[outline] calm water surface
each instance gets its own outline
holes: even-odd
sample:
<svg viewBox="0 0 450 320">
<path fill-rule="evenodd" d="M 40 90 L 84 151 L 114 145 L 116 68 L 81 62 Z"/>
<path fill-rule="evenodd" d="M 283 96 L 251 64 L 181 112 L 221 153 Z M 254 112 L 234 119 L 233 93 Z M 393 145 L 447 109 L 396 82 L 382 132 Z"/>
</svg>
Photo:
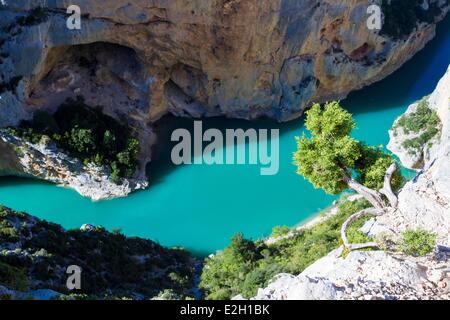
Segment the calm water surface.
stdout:
<svg viewBox="0 0 450 320">
<path fill-rule="evenodd" d="M 218 165 L 214 166 L 198 165 L 173 167 L 169 162 L 171 128 L 181 127 L 192 128 L 192 120 L 167 118 L 158 124 L 159 138 L 160 143 L 155 151 L 155 159 L 149 168 L 151 185 L 148 190 L 137 192 L 126 198 L 94 203 L 70 190 L 34 180 L 13 178 L 0 178 L 0 203 L 62 225 L 67 228 L 77 228 L 84 223 L 102 225 L 109 229 L 121 228 L 123 233 L 152 239 L 166 246 L 182 246 L 200 254 L 206 254 L 226 246 L 231 236 L 237 232 L 243 232 L 247 237 L 256 238 L 268 235 L 275 225 L 294 225 L 311 217 L 320 210 L 328 207 L 335 198 L 315 189 L 301 177 L 296 175 L 291 158 L 296 146 L 294 137 L 301 134 L 304 118 L 289 123 L 279 124 L 264 120 L 253 123 L 238 120 L 212 119 L 204 121 L 204 127 L 229 128 L 280 128 L 280 172 L 273 176 L 260 176 L 258 166 L 242 165 Z M 388 141 L 388 130 L 396 118 L 403 112 L 409 104 L 432 91 L 450 63 L 450 18 L 439 25 L 437 37 L 421 52 L 389 78 L 351 95 L 341 103 L 354 114 L 358 127 L 354 132 L 354 136 L 371 144 L 386 145 Z"/>
</svg>

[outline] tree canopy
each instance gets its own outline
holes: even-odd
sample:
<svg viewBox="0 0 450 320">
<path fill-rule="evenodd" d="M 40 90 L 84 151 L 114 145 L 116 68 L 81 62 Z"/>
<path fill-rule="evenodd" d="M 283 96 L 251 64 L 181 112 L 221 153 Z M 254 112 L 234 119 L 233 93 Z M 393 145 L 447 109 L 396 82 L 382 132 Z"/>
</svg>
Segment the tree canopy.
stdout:
<svg viewBox="0 0 450 320">
<path fill-rule="evenodd" d="M 383 188 L 386 171 L 395 162 L 389 154 L 384 153 L 381 147 L 369 146 L 355 139 L 350 135 L 356 125 L 352 115 L 341 107 L 337 101 L 326 103 L 322 109 L 321 104 L 315 104 L 306 114 L 306 127 L 310 134 L 304 134 L 297 138 L 297 150 L 294 154 L 294 163 L 297 167 L 297 173 L 310 181 L 315 188 L 320 188 L 330 194 L 338 194 L 349 188 L 353 188 L 352 183 L 359 184 L 364 187 L 376 190 Z M 391 181 L 394 190 L 400 188 L 404 180 L 399 170 L 394 171 Z"/>
</svg>

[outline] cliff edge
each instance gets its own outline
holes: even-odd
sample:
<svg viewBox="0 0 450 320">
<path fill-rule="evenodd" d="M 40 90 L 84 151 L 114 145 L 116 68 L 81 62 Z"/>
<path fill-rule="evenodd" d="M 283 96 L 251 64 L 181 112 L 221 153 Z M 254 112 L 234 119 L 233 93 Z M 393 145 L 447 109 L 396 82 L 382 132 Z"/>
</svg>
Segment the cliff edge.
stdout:
<svg viewBox="0 0 450 320">
<path fill-rule="evenodd" d="M 450 293 L 450 172 L 450 67 L 431 96 L 426 98 L 431 108 L 436 111 L 441 125 L 440 132 L 422 169 L 413 180 L 408 182 L 399 193 L 399 205 L 397 210 L 392 210 L 365 223 L 361 231 L 379 240 L 383 250 L 343 252 L 342 248 L 336 250 L 312 264 L 299 275 L 279 274 L 265 289 L 260 289 L 255 299 L 433 299 L 450 299 Z M 403 231 L 419 228 L 435 233 L 437 240 L 437 245 L 433 252 L 423 257 L 415 257 L 399 252 L 395 247 Z"/>
</svg>

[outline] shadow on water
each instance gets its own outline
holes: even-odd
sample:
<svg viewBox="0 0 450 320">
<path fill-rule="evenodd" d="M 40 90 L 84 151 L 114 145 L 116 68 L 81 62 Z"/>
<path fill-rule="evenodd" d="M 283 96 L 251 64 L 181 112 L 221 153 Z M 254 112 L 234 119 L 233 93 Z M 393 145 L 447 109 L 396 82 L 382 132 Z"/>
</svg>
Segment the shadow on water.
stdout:
<svg viewBox="0 0 450 320">
<path fill-rule="evenodd" d="M 415 55 L 413 59 L 407 62 L 398 70 L 386 78 L 372 85 L 352 93 L 342 102 L 343 106 L 355 115 L 394 108 L 401 106 L 406 106 L 432 92 L 450 63 L 450 18 L 450 14 L 437 27 L 436 37 L 427 44 L 425 48 Z M 193 135 L 193 127 L 194 119 L 178 118 L 171 116 L 166 116 L 154 125 L 154 129 L 158 137 L 158 143 L 154 146 L 152 154 L 152 161 L 146 169 L 150 179 L 151 186 L 164 182 L 164 178 L 180 166 L 173 165 L 171 159 L 171 151 L 176 142 L 171 142 L 170 136 L 173 131 L 179 128 L 185 128 Z M 304 123 L 304 117 L 283 124 L 267 119 L 261 119 L 257 121 L 236 120 L 220 117 L 218 118 L 209 118 L 202 121 L 203 129 L 216 128 L 223 132 L 227 129 L 235 129 L 240 128 L 246 130 L 251 128 L 258 129 L 280 129 L 280 136 L 296 131 L 300 133 Z M 200 156 L 194 153 L 194 157 Z M 430 61 L 429 57 L 435 58 Z"/>
<path fill-rule="evenodd" d="M 5 188 L 9 187 L 20 186 L 24 184 L 25 182 L 29 185 L 41 185 L 54 186 L 54 184 L 48 181 L 36 179 L 28 177 L 5 176 L 4 176 L 0 176 L 0 188 Z"/>
<path fill-rule="evenodd" d="M 164 182 L 164 177 L 168 175 L 174 170 L 182 166 L 173 164 L 171 157 L 171 153 L 174 146 L 180 142 L 171 140 L 171 135 L 175 129 L 185 129 L 190 132 L 192 139 L 194 139 L 194 121 L 200 121 L 197 119 L 180 118 L 169 115 L 164 117 L 155 124 L 154 123 L 153 129 L 158 138 L 158 142 L 152 147 L 152 160 L 147 167 L 147 173 L 150 179 L 151 186 Z M 280 136 L 289 131 L 302 127 L 303 120 L 298 119 L 285 124 L 281 124 L 273 120 L 267 119 L 260 119 L 257 121 L 251 121 L 235 119 L 227 119 L 223 117 L 212 117 L 214 118 L 201 119 L 203 132 L 211 128 L 217 129 L 221 131 L 225 138 L 225 130 L 230 129 L 234 130 L 239 129 L 245 130 L 250 129 L 260 130 L 258 129 L 280 129 Z M 197 154 L 192 146 L 192 158 L 202 156 L 202 150 Z M 202 144 L 204 148 L 208 142 Z"/>
</svg>

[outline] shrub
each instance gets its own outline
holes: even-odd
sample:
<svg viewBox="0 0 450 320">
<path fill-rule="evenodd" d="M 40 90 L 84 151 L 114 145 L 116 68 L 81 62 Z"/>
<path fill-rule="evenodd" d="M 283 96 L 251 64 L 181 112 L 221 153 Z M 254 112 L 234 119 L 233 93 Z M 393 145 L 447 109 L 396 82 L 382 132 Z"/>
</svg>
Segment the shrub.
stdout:
<svg viewBox="0 0 450 320">
<path fill-rule="evenodd" d="M 432 2 L 430 0 L 428 10 L 423 10 L 422 7 L 423 0 L 382 0 L 382 11 L 384 15 L 384 22 L 381 33 L 395 39 L 400 39 L 411 34 L 418 24 L 423 22 L 428 23 L 432 23 L 441 12 L 438 1 Z M 448 0 L 445 2 L 448 4 Z"/>
<path fill-rule="evenodd" d="M 436 111 L 430 109 L 428 103 L 428 97 L 424 97 L 418 104 L 416 110 L 412 113 L 402 116 L 397 122 L 394 128 L 394 134 L 400 126 L 406 134 L 413 133 L 420 134 L 416 137 L 405 140 L 402 144 L 403 147 L 408 150 L 410 154 L 415 154 L 421 150 L 425 145 L 439 133 L 440 120 L 436 112 Z"/>
<path fill-rule="evenodd" d="M 433 251 L 436 245 L 437 235 L 433 233 L 420 228 L 415 230 L 407 230 L 402 233 L 402 237 L 400 245 L 400 250 L 404 253 L 408 255 L 417 256 L 424 256 L 429 253 Z"/>
<path fill-rule="evenodd" d="M 428 103 L 428 97 L 424 97 L 421 101 L 419 101 L 415 111 L 407 115 L 402 116 L 398 121 L 396 127 L 402 127 L 404 131 L 408 134 L 411 132 L 418 133 L 423 130 L 431 126 L 434 127 L 438 126 L 440 122 L 439 118 L 437 115 L 436 111 L 430 109 Z"/>
<path fill-rule="evenodd" d="M 439 133 L 439 129 L 432 127 L 430 128 L 429 128 L 423 133 L 419 136 L 414 138 L 405 140 L 402 144 L 402 146 L 406 149 L 408 149 L 410 154 L 414 154 L 418 151 L 433 138 Z"/>
<path fill-rule="evenodd" d="M 271 237 L 276 238 L 284 236 L 289 233 L 290 229 L 288 226 L 277 226 L 272 229 Z"/>
<path fill-rule="evenodd" d="M 17 241 L 18 239 L 18 235 L 17 231 L 14 227 L 9 221 L 5 220 L 0 220 L 0 239 L 2 239 L 2 238 L 7 241 Z"/>
<path fill-rule="evenodd" d="M 295 232 L 293 236 L 270 245 L 266 245 L 262 240 L 254 242 L 246 239 L 240 234 L 235 236 L 228 247 L 210 258 L 205 259 L 205 263 L 202 273 L 200 287 L 205 291 L 207 299 L 228 299 L 238 294 L 242 294 L 246 298 L 254 296 L 259 288 L 265 287 L 276 274 L 284 272 L 296 274 L 300 273 L 313 262 L 340 246 L 340 229 L 343 222 L 352 214 L 368 207 L 368 202 L 364 200 L 359 200 L 354 202 L 344 201 L 339 205 L 338 214 L 310 228 Z M 362 221 L 358 221 L 352 226 L 357 230 Z M 354 240 L 360 240 L 355 233 Z"/>
<path fill-rule="evenodd" d="M 13 267 L 0 261 L 0 283 L 5 285 L 11 289 L 22 291 L 26 291 L 28 288 L 28 279 L 25 270 L 18 268 Z"/>
<path fill-rule="evenodd" d="M 349 243 L 363 243 L 368 242 L 373 240 L 373 239 L 362 232 L 361 233 L 360 229 L 367 221 L 371 219 L 371 217 L 369 216 L 365 216 L 351 223 L 347 229 L 347 236 Z"/>
<path fill-rule="evenodd" d="M 119 183 L 121 178 L 130 177 L 135 172 L 138 162 L 138 155 L 140 148 L 138 140 L 131 136 L 130 130 L 102 112 L 101 108 L 92 108 L 85 104 L 83 98 L 79 96 L 76 100 L 68 98 L 53 115 L 43 111 L 36 112 L 32 121 L 23 121 L 18 129 L 10 128 L 11 133 L 20 136 L 30 142 L 36 144 L 40 142 L 43 135 L 47 135 L 62 149 L 81 160 L 85 165 L 92 163 L 109 166 L 112 172 L 111 177 L 112 181 Z"/>
</svg>

